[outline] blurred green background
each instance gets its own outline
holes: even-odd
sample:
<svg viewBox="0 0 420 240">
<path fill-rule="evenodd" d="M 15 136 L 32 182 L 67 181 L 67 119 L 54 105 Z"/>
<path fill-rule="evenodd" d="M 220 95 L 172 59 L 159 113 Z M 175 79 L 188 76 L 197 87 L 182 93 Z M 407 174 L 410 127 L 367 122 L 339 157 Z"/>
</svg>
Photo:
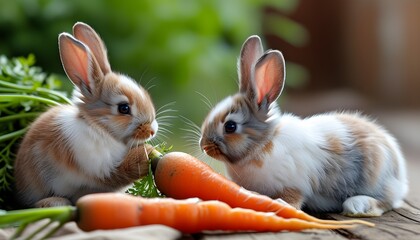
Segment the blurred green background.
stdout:
<svg viewBox="0 0 420 240">
<path fill-rule="evenodd" d="M 264 32 L 282 39 L 289 44 L 297 47 L 305 45 L 308 40 L 308 34 L 303 26 L 285 16 L 295 10 L 299 0 L 217 0 L 207 1 L 182 0 L 140 1 L 118 0 L 72 0 L 0 0 L 0 53 L 9 57 L 26 56 L 31 53 L 35 54 L 37 63 L 45 72 L 60 74 L 69 92 L 72 86 L 65 77 L 58 55 L 57 37 L 60 32 L 70 32 L 74 22 L 81 21 L 92 26 L 101 36 L 106 44 L 111 65 L 114 71 L 124 73 L 139 81 L 151 94 L 156 107 L 161 111 L 163 116 L 174 116 L 163 121 L 173 125 L 163 127 L 172 132 L 162 131 L 158 140 L 173 145 L 175 150 L 192 151 L 193 145 L 198 140 L 196 135 L 188 132 L 195 128 L 185 122 L 190 122 L 200 125 L 209 110 L 206 98 L 213 104 L 230 94 L 235 93 L 237 87 L 236 62 L 243 41 L 252 34 L 262 35 Z M 288 84 L 293 87 L 302 84 L 307 77 L 305 68 L 288 61 Z M 265 13 L 267 8 L 281 11 L 282 15 Z M 265 48 L 271 48 L 265 43 Z"/>
</svg>

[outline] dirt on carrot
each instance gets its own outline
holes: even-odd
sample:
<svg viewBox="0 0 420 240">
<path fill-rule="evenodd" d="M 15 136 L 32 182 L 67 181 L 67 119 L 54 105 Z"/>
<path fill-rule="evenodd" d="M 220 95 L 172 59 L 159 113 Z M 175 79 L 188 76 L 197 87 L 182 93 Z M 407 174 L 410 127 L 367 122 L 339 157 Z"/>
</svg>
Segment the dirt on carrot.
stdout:
<svg viewBox="0 0 420 240">
<path fill-rule="evenodd" d="M 313 217 L 306 213 L 291 206 L 272 199 L 267 196 L 261 195 L 247 190 L 212 170 L 212 168 L 203 162 L 188 154 L 180 152 L 170 152 L 159 159 L 154 165 L 155 182 L 159 190 L 168 197 L 179 199 L 197 197 L 203 200 L 218 200 L 227 203 L 230 207 L 251 209 L 256 211 L 267 212 L 273 212 L 278 216 L 289 219 L 294 218 L 317 223 L 328 224 L 363 224 L 369 226 L 374 226 L 374 224 L 369 222 L 357 219 L 344 221 L 324 220 Z"/>
</svg>

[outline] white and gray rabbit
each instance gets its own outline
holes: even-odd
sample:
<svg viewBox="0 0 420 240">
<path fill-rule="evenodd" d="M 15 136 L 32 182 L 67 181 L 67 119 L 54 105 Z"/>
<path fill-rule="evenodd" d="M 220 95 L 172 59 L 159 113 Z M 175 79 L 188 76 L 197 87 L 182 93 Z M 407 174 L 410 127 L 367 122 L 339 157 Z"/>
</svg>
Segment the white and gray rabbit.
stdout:
<svg viewBox="0 0 420 240">
<path fill-rule="evenodd" d="M 59 50 L 62 64 L 67 75 L 76 87 L 73 97 L 75 104 L 52 107 L 36 119 L 25 136 L 18 151 L 14 167 L 17 197 L 22 205 L 30 207 L 42 207 L 73 204 L 81 196 L 89 193 L 115 191 L 129 184 L 148 172 L 148 166 L 145 155 L 146 149 L 145 141 L 153 137 L 157 133 L 158 125 L 155 119 L 155 109 L 148 92 L 127 76 L 112 71 L 107 57 L 107 51 L 104 44 L 98 35 L 90 26 L 80 22 L 73 25 L 73 36 L 65 33 L 59 34 Z"/>
<path fill-rule="evenodd" d="M 281 52 L 274 50 L 264 52 L 259 36 L 250 36 L 243 45 L 238 63 L 239 85 L 239 93 L 226 98 L 215 106 L 207 116 L 201 128 L 200 146 L 205 153 L 214 158 L 223 161 L 232 180 L 247 189 L 276 198 L 281 198 L 296 208 L 304 207 L 312 211 L 332 211 L 351 216 L 379 216 L 388 211 L 401 205 L 408 189 L 405 160 L 397 142 L 386 130 L 366 117 L 357 113 L 335 112 L 317 115 L 303 119 L 291 114 L 280 112 L 276 100 L 282 92 L 285 80 L 285 62 Z"/>
</svg>

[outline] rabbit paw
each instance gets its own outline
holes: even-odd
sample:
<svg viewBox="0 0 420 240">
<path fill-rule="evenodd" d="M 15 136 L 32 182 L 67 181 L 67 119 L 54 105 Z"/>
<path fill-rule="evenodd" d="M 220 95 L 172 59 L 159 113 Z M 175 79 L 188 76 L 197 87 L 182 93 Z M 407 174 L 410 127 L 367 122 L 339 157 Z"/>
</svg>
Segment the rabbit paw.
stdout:
<svg viewBox="0 0 420 240">
<path fill-rule="evenodd" d="M 50 197 L 42 199 L 35 203 L 35 207 L 40 208 L 55 207 L 59 206 L 63 206 L 72 205 L 72 204 L 69 199 L 61 197 Z"/>
<path fill-rule="evenodd" d="M 149 161 L 148 155 L 153 148 L 149 145 L 145 144 L 146 145 L 141 145 L 137 147 L 130 149 L 123 162 L 120 167 L 120 169 L 126 172 L 131 178 L 136 179 L 142 176 L 143 176 L 147 175 L 148 171 L 148 159 Z"/>
<path fill-rule="evenodd" d="M 372 197 L 363 195 L 354 196 L 347 199 L 343 204 L 343 210 L 342 214 L 346 216 L 353 217 L 377 217 L 382 215 L 382 214 L 390 209 L 387 204 L 380 201 Z"/>
</svg>

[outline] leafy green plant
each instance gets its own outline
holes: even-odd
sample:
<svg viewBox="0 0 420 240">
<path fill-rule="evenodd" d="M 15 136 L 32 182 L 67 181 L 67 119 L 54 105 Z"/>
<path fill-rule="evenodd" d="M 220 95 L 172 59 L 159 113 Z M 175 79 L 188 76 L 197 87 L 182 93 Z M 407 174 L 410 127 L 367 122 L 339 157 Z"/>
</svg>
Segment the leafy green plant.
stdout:
<svg viewBox="0 0 420 240">
<path fill-rule="evenodd" d="M 34 66 L 35 62 L 35 58 L 32 54 L 27 57 L 21 57 L 10 59 L 4 56 L 0 56 L 0 194 L 0 206 L 4 204 L 4 200 L 3 196 L 10 195 L 12 189 L 13 177 L 13 162 L 19 141 L 28 128 L 31 122 L 49 106 L 57 105 L 61 103 L 71 103 L 64 93 L 57 91 L 62 82 L 54 75 L 48 75 L 41 70 L 41 68 Z"/>
<path fill-rule="evenodd" d="M 37 208 L 18 210 L 9 211 L 0 210 L 0 228 L 12 227 L 16 227 L 16 231 L 12 237 L 11 235 L 11 239 L 46 239 L 52 235 L 67 222 L 72 221 L 76 219 L 77 213 L 76 207 L 72 206 L 59 206 L 61 207 L 41 208 Z M 40 220 L 47 220 L 44 225 L 41 226 L 31 233 L 24 237 L 21 236 L 27 226 Z"/>
<path fill-rule="evenodd" d="M 147 175 L 134 182 L 133 184 L 126 192 L 130 194 L 135 196 L 139 196 L 147 198 L 160 197 L 164 197 L 164 195 L 158 190 L 154 179 L 154 175 L 152 169 L 152 163 L 154 158 L 159 158 L 163 155 L 172 150 L 172 146 L 167 147 L 165 141 L 155 146 L 155 150 L 149 155 L 149 170 Z"/>
</svg>

